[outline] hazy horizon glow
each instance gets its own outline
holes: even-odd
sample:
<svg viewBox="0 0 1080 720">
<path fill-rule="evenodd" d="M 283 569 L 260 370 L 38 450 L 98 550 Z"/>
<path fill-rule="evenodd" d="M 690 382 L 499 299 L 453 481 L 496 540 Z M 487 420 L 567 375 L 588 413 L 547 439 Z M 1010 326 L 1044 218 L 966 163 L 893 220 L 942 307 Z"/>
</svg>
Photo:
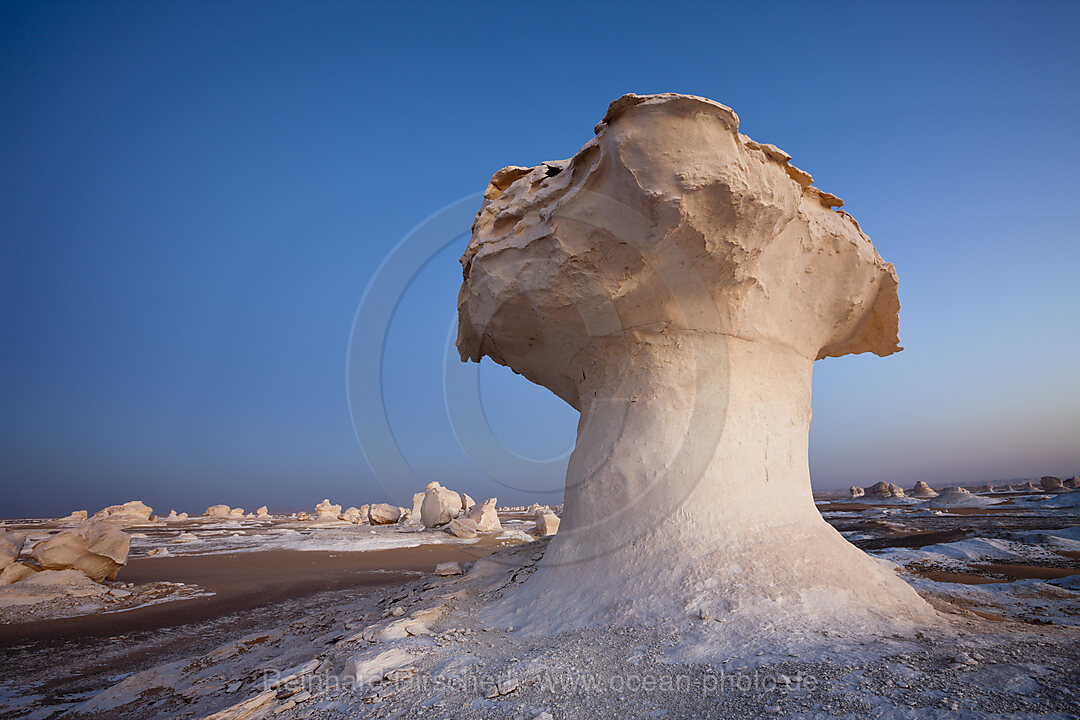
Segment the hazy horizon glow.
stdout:
<svg viewBox="0 0 1080 720">
<path fill-rule="evenodd" d="M 244 4 L 6 4 L 0 11 L 0 180 L 3 190 L 0 255 L 0 517 L 59 515 L 139 498 L 161 511 L 200 512 L 209 505 L 308 509 L 325 497 L 348 506 L 390 499 L 404 505 L 418 488 L 373 475 L 354 437 L 346 396 L 345 363 L 353 314 L 378 264 L 408 231 L 440 208 L 481 190 L 498 168 L 569 157 L 586 141 L 611 100 L 626 92 L 686 91 L 733 106 L 747 135 L 786 149 L 823 190 L 838 194 L 900 278 L 902 353 L 886 358 L 853 356 L 816 363 L 810 462 L 816 489 L 889 482 L 946 485 L 1080 473 L 1080 310 L 1075 279 L 1080 253 L 1075 215 L 1080 149 L 1077 133 L 1080 6 L 1074 3 L 817 4 L 641 5 Z M 457 444 L 444 403 L 443 372 L 468 226 L 457 243 L 431 259 L 402 299 L 386 342 L 385 401 L 394 436 L 418 476 L 507 503 L 558 501 L 558 493 L 515 491 L 484 475 Z M 480 384 L 485 413 L 505 447 L 530 458 L 557 457 L 573 444 L 577 414 L 546 391 L 486 360 Z"/>
</svg>

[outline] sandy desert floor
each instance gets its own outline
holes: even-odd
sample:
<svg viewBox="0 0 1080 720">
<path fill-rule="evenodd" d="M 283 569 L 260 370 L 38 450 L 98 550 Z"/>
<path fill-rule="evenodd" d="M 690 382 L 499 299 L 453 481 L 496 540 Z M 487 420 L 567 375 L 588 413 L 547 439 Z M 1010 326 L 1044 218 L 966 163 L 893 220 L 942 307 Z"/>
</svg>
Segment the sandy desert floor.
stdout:
<svg viewBox="0 0 1080 720">
<path fill-rule="evenodd" d="M 990 493 L 979 507 L 936 508 L 918 500 L 820 499 L 822 515 L 852 542 L 894 568 L 947 618 L 947 631 L 876 639 L 812 638 L 797 649 L 745 644 L 688 664 L 684 650 L 697 632 L 692 626 L 617 628 L 543 637 L 486 624 L 483 610 L 542 563 L 547 540 L 525 541 L 529 522 L 507 517 L 508 532 L 497 539 L 465 542 L 441 533 L 362 526 L 320 529 L 275 521 L 194 522 L 134 528 L 133 557 L 105 597 L 58 600 L 34 607 L 1 602 L 0 648 L 6 669 L 0 680 L 0 715 L 6 718 L 458 718 L 630 718 L 883 717 L 887 718 L 1078 717 L 1080 708 L 1080 492 L 1061 493 Z M 436 562 L 459 561 L 467 573 L 443 577 L 431 574 Z M 38 535 L 56 531 L 55 522 L 8 523 Z"/>
</svg>

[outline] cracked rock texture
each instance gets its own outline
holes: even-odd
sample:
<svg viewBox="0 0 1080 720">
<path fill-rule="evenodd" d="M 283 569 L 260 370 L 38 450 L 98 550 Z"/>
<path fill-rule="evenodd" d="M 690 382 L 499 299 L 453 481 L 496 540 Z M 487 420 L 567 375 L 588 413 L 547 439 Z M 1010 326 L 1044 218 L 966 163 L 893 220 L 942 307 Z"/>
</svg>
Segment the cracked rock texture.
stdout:
<svg viewBox="0 0 1080 720">
<path fill-rule="evenodd" d="M 735 628 L 810 631 L 823 627 L 873 633 L 936 622 L 934 612 L 893 572 L 851 545 L 822 520 L 812 501 L 807 455 L 812 370 L 815 359 L 867 352 L 883 356 L 899 351 L 897 277 L 837 198 L 814 187 L 810 175 L 791 165 L 787 153 L 739 133 L 739 119 L 730 108 L 703 98 L 677 94 L 631 95 L 613 101 L 591 140 L 570 160 L 501 169 L 491 179 L 464 255 L 457 344 L 463 360 L 479 361 L 484 354 L 553 392 L 582 413 L 568 471 L 562 525 L 536 574 L 492 608 L 492 620 L 538 633 L 575 627 L 705 616 L 718 618 L 729 635 Z"/>
</svg>

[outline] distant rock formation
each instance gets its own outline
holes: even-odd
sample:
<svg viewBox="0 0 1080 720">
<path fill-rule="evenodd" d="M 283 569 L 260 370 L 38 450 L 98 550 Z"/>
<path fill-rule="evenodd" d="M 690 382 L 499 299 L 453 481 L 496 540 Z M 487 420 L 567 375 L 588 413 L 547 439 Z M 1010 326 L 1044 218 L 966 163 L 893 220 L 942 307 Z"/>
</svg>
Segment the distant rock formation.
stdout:
<svg viewBox="0 0 1080 720">
<path fill-rule="evenodd" d="M 887 355 L 899 351 L 897 277 L 835 196 L 819 190 L 782 150 L 740 134 L 738 117 L 730 108 L 703 98 L 676 94 L 630 95 L 613 101 L 589 140 L 573 158 L 529 167 L 507 166 L 492 176 L 463 256 L 457 346 L 462 360 L 479 362 L 484 355 L 548 389 L 582 413 L 566 479 L 564 525 L 546 548 L 543 565 L 499 603 L 508 618 L 528 607 L 528 623 L 547 632 L 600 623 L 675 617 L 689 609 L 739 608 L 724 619 L 744 626 L 816 630 L 936 621 L 934 611 L 901 579 L 846 541 L 826 523 L 812 501 L 807 452 L 814 359 L 866 352 Z"/>
<path fill-rule="evenodd" d="M 937 497 L 940 494 L 934 490 L 924 481 L 917 481 L 910 494 L 912 497 L 929 498 Z"/>
<path fill-rule="evenodd" d="M 1065 489 L 1062 479 L 1052 476 L 1045 476 L 1041 478 L 1041 486 L 1045 492 L 1060 492 L 1065 490 Z"/>
<path fill-rule="evenodd" d="M 97 521 L 105 521 L 117 527 L 126 527 L 150 523 L 152 514 L 152 508 L 137 500 L 117 505 L 108 506 L 97 512 L 91 519 Z"/>
<path fill-rule="evenodd" d="M 858 486 L 851 486 L 849 490 L 849 497 L 854 498 L 865 497 L 865 488 Z"/>
<path fill-rule="evenodd" d="M 866 489 L 866 495 L 870 497 L 874 497 L 883 499 L 905 497 L 905 492 L 897 485 L 886 482 L 879 482 L 874 485 Z"/>
<path fill-rule="evenodd" d="M 165 517 L 165 522 L 174 522 L 183 521 L 188 519 L 188 513 L 177 513 L 175 509 L 171 509 L 169 515 Z"/>
<path fill-rule="evenodd" d="M 941 490 L 938 496 L 930 501 L 931 507 L 978 507 L 996 504 L 995 501 L 976 495 L 972 493 L 964 487 L 954 486 L 950 486 Z"/>
<path fill-rule="evenodd" d="M 1019 492 L 1043 492 L 1043 488 L 1035 486 L 1032 482 L 1028 481 L 1028 482 L 1018 485 L 1013 486 L 1013 490 Z"/>
<path fill-rule="evenodd" d="M 340 517 L 342 520 L 356 524 L 362 524 L 366 519 L 367 510 L 362 513 L 360 509 L 351 506 L 343 511 Z"/>
<path fill-rule="evenodd" d="M 267 506 L 264 505 L 258 508 L 255 514 L 256 518 L 263 519 L 270 517 Z"/>
<path fill-rule="evenodd" d="M 230 517 L 231 509 L 228 505 L 221 504 L 208 507 L 204 514 L 206 517 L 218 519 L 226 519 Z"/>
<path fill-rule="evenodd" d="M 1063 481 L 1063 485 L 1068 488 L 1073 489 L 1080 488 L 1080 476 L 1075 476 L 1071 478 Z"/>
<path fill-rule="evenodd" d="M 86 520 L 88 516 L 88 512 L 85 510 L 75 510 L 67 516 L 58 519 L 58 522 L 81 522 Z"/>
</svg>

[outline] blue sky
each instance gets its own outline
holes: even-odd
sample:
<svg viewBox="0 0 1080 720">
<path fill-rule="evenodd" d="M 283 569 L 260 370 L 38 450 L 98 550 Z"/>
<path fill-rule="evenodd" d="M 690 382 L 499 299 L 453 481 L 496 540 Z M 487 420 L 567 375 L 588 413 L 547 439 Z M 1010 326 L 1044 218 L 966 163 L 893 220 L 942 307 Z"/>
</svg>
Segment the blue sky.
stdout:
<svg viewBox="0 0 1080 720">
<path fill-rule="evenodd" d="M 346 387 L 348 341 L 358 303 L 381 260 L 413 227 L 451 203 L 481 190 L 498 167 L 568 157 L 588 139 L 609 102 L 625 92 L 687 91 L 733 106 L 747 135 L 782 147 L 828 191 L 839 195 L 900 276 L 902 353 L 888 358 L 861 356 L 821 361 L 816 365 L 810 459 L 816 487 L 924 480 L 937 485 L 1080 472 L 1080 301 L 1077 297 L 1080 75 L 1078 3 L 497 3 L 4 3 L 0 19 L 0 516 L 56 514 L 140 497 L 159 510 L 200 511 L 211 503 L 303 509 L 327 496 L 346 505 L 412 496 L 411 479 L 374 476 L 353 433 Z M 524 491 L 515 478 L 488 478 L 460 447 L 448 418 L 443 379 L 467 224 L 455 242 L 431 259 L 402 298 L 385 346 L 387 413 L 398 444 L 416 476 L 512 503 L 557 497 L 558 463 Z M 484 409 L 505 448 L 531 458 L 559 457 L 572 445 L 577 414 L 542 389 L 486 362 L 479 376 Z"/>
</svg>

